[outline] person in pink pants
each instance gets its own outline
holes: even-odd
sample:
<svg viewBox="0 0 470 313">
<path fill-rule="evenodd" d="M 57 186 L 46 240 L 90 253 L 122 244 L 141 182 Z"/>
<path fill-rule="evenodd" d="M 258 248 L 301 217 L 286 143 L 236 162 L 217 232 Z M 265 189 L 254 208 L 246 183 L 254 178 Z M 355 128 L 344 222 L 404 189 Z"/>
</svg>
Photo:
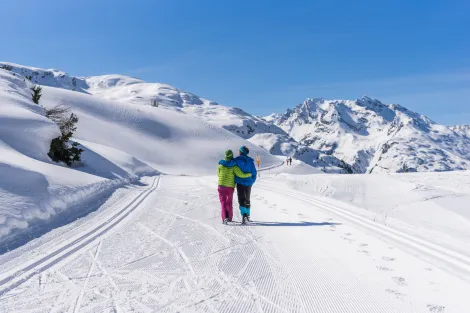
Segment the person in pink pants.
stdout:
<svg viewBox="0 0 470 313">
<path fill-rule="evenodd" d="M 230 187 L 220 186 L 218 188 L 219 198 L 221 205 L 221 211 L 222 221 L 232 221 L 233 215 L 233 200 L 234 188 Z"/>
</svg>

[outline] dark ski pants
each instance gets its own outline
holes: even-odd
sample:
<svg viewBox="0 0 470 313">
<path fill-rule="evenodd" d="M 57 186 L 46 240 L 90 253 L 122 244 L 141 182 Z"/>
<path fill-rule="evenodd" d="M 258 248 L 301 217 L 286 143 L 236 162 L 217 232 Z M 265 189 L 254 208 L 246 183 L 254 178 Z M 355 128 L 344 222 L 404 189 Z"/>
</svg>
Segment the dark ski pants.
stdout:
<svg viewBox="0 0 470 313">
<path fill-rule="evenodd" d="M 250 203 L 251 191 L 252 186 L 248 186 L 237 184 L 237 189 L 238 201 L 240 206 L 241 214 L 245 214 L 250 215 L 251 201 Z"/>
</svg>

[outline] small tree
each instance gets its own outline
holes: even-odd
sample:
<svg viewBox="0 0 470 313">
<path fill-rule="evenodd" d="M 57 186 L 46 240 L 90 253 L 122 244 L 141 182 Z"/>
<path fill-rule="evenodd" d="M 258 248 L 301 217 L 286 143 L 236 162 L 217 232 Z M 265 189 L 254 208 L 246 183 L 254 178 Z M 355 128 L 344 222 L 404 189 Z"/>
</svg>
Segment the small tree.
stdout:
<svg viewBox="0 0 470 313">
<path fill-rule="evenodd" d="M 61 136 L 53 139 L 50 146 L 49 157 L 55 162 L 63 162 L 72 167 L 73 162 L 77 162 L 81 161 L 81 154 L 84 150 L 78 147 L 80 145 L 75 142 L 70 145 L 69 141 L 73 135 L 77 128 L 78 117 L 74 113 L 70 113 L 70 108 L 60 104 L 50 109 L 46 109 L 46 116 L 53 121 L 59 126 L 61 132 Z"/>
<path fill-rule="evenodd" d="M 31 88 L 32 92 L 32 101 L 37 104 L 39 104 L 39 101 L 42 95 L 42 88 L 39 86 L 36 85 Z"/>
</svg>

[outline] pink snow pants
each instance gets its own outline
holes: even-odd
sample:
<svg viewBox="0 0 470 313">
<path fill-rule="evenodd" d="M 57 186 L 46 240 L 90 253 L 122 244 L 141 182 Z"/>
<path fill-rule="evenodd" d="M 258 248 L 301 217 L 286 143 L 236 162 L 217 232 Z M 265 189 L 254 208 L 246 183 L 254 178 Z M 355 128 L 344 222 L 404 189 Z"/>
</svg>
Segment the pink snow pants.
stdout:
<svg viewBox="0 0 470 313">
<path fill-rule="evenodd" d="M 233 215 L 233 200 L 234 188 L 227 187 L 223 186 L 219 186 L 218 189 L 219 197 L 221 205 L 221 213 L 222 221 L 226 218 L 228 218 L 231 222 Z"/>
</svg>

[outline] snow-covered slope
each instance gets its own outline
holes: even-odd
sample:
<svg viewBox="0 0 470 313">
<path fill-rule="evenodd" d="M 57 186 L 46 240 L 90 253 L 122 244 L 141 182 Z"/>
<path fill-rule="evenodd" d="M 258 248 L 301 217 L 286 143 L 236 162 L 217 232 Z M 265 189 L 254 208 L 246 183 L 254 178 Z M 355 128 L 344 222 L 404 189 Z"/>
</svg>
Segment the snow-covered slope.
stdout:
<svg viewBox="0 0 470 313">
<path fill-rule="evenodd" d="M 79 117 L 78 129 L 75 137 L 78 141 L 83 140 L 114 148 L 129 153 L 153 167 L 165 173 L 194 175 L 209 174 L 213 173 L 214 166 L 223 155 L 224 151 L 230 148 L 235 150 L 242 145 L 247 145 L 253 155 L 260 154 L 267 163 L 273 165 L 279 163 L 278 159 L 271 155 L 266 151 L 221 128 L 212 125 L 202 120 L 183 113 L 157 107 L 145 106 L 136 106 L 130 103 L 106 100 L 90 95 L 44 86 L 42 104 L 50 106 L 60 103 L 70 106 Z"/>
<path fill-rule="evenodd" d="M 295 141 L 287 132 L 300 136 L 315 122 L 308 112 L 297 120 L 285 118 L 284 130 L 272 123 L 282 119 L 283 115 L 272 115 L 269 122 L 223 106 L 184 100 L 177 104 L 163 98 L 156 108 L 135 97 L 124 98 L 127 89 L 143 96 L 150 86 L 138 80 L 114 75 L 83 79 L 69 86 L 65 75 L 45 75 L 37 68 L 38 77 L 53 86 L 44 87 L 40 105 L 68 104 L 80 119 L 75 138 L 84 148 L 82 167 L 70 168 L 51 162 L 47 156 L 50 140 L 59 135 L 58 127 L 44 116 L 43 108 L 31 102 L 29 79 L 39 84 L 31 74 L 27 79 L 20 72 L 0 70 L 0 312 L 358 312 L 439 312 L 468 313 L 470 277 L 470 239 L 468 206 L 470 194 L 469 171 L 380 175 L 318 175 L 318 170 L 297 159 L 287 167 L 268 152 L 315 160 L 321 168 L 338 161 L 339 153 L 355 155 L 357 147 L 382 152 L 382 160 L 371 150 L 368 169 L 374 161 L 383 166 L 390 152 L 426 158 L 433 167 L 439 158 L 446 164 L 464 157 L 468 137 L 461 128 L 447 128 L 397 106 L 380 105 L 369 99 L 348 103 L 319 101 L 317 111 L 322 114 L 318 126 L 325 134 L 325 146 L 337 142 L 337 147 L 313 149 L 307 139 Z M 252 221 L 239 228 L 240 212 L 235 208 L 233 222 L 222 225 L 216 187 L 215 167 L 225 148 L 235 149 L 242 144 L 249 145 L 253 154 L 261 154 L 263 170 L 252 192 Z M 259 121 L 259 131 L 235 135 L 236 130 L 248 129 L 245 122 Z M 165 94 L 176 98 L 184 93 L 169 86 Z M 383 152 L 383 140 L 397 140 Z M 110 91 L 126 100 L 114 101 Z M 231 125 L 237 126 L 230 132 L 224 129 Z M 160 171 L 174 175 L 158 175 Z"/>
<path fill-rule="evenodd" d="M 144 106 L 155 106 L 185 113 L 199 118 L 215 126 L 224 128 L 236 135 L 245 139 L 249 139 L 252 143 L 265 149 L 275 155 L 282 156 L 291 156 L 312 166 L 318 167 L 327 172 L 344 172 L 341 162 L 333 156 L 326 155 L 304 145 L 298 143 L 282 129 L 266 119 L 254 116 L 238 108 L 224 106 L 217 103 L 165 84 L 145 82 L 139 79 L 121 75 L 108 75 L 84 77 L 74 77 L 58 70 L 45 70 L 28 67 L 12 63 L 0 63 L 4 68 L 21 75 L 27 75 L 33 82 L 41 85 L 83 92 L 108 100 L 115 100 L 129 104 Z"/>
<path fill-rule="evenodd" d="M 21 78 L 0 69 L 0 220 L 0 240 L 14 229 L 19 228 L 27 228 L 31 221 L 48 219 L 57 213 L 62 211 L 79 199 L 95 196 L 103 193 L 123 183 L 122 179 L 108 183 L 103 177 L 96 176 L 66 168 L 52 163 L 47 155 L 51 140 L 59 136 L 60 132 L 58 126 L 44 116 L 44 110 L 31 101 L 28 88 L 31 86 Z M 82 171 L 91 171 L 97 164 L 87 163 Z M 84 156 L 92 158 L 96 153 L 90 150 Z M 98 165 L 103 171 L 110 170 L 102 164 Z M 123 176 L 129 177 L 132 173 L 127 173 Z"/>
<path fill-rule="evenodd" d="M 344 172 L 369 173 L 415 171 L 442 171 L 470 169 L 470 143 L 469 128 L 465 126 L 450 128 L 435 123 L 426 117 L 408 110 L 398 105 L 387 105 L 366 96 L 355 101 L 338 100 L 310 99 L 283 114 L 273 114 L 264 118 L 254 116 L 240 109 L 221 105 L 165 84 L 145 82 L 139 79 L 120 75 L 110 75 L 83 77 L 74 77 L 58 70 L 43 70 L 10 63 L 0 63 L 0 66 L 18 74 L 27 75 L 34 83 L 92 94 L 97 97 L 145 107 L 155 106 L 186 113 L 218 127 L 222 127 L 278 156 L 291 156 L 308 164 L 328 172 Z"/>
<path fill-rule="evenodd" d="M 454 130 L 457 133 L 467 137 L 470 137 L 470 125 L 459 125 L 455 126 L 451 126 L 450 129 Z"/>
<path fill-rule="evenodd" d="M 283 129 L 298 142 L 311 148 L 333 156 L 345 162 L 357 173 L 366 173 L 412 171 L 441 171 L 470 169 L 470 138 L 458 135 L 448 127 L 436 124 L 425 116 L 412 112 L 398 105 L 387 105 L 367 97 L 355 101 L 341 100 L 310 99 L 281 115 L 272 115 L 267 118 Z"/>
<path fill-rule="evenodd" d="M 47 107 L 63 104 L 70 107 L 79 118 L 78 129 L 73 138 L 83 145 L 83 166 L 71 169 L 52 162 L 47 155 L 51 140 L 60 135 L 58 127 L 44 116 L 44 109 L 32 102 L 29 89 L 32 85 L 26 77 L 0 69 L 0 166 L 2 174 L 0 178 L 0 239 L 15 229 L 28 227 L 37 222 L 44 221 L 66 210 L 71 210 L 75 204 L 94 198 L 102 198 L 120 186 L 131 182 L 142 176 L 160 172 L 179 175 L 190 175 L 213 174 L 216 163 L 222 158 L 225 149 L 236 149 L 242 145 L 248 145 L 253 155 L 260 154 L 266 166 L 279 164 L 280 160 L 266 151 L 223 129 L 181 112 L 119 101 L 106 100 L 86 93 L 73 91 L 68 88 L 44 87 L 40 104 Z"/>
</svg>

